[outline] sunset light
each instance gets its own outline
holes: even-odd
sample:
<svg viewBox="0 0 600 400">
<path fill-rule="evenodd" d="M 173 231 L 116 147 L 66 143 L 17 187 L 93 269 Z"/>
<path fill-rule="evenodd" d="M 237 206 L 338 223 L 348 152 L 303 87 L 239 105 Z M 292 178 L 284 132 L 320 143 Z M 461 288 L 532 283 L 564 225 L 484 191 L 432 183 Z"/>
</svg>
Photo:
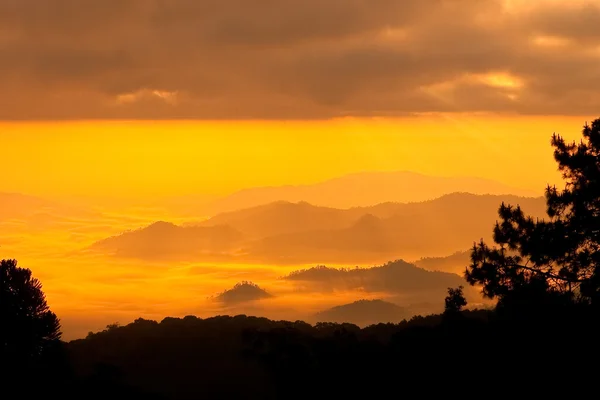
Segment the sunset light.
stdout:
<svg viewBox="0 0 600 400">
<path fill-rule="evenodd" d="M 447 397 L 494 392 L 497 396 L 525 396 L 520 385 L 530 386 L 532 396 L 543 398 L 564 386 L 570 394 L 593 381 L 577 374 L 596 358 L 600 293 L 600 0 L 0 0 L 0 343 L 0 398 L 65 399 L 378 399 L 428 394 Z"/>
</svg>

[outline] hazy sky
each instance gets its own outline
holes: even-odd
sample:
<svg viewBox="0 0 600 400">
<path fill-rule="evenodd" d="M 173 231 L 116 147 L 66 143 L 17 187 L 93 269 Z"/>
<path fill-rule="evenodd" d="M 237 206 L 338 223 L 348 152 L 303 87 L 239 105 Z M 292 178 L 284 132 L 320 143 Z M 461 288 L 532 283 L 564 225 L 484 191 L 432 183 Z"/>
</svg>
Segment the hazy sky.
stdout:
<svg viewBox="0 0 600 400">
<path fill-rule="evenodd" d="M 450 115 L 397 120 L 340 120 L 313 122 L 153 122 L 101 122 L 10 124 L 0 125 L 0 136 L 4 147 L 3 160 L 9 172 L 3 176 L 1 190 L 41 195 L 74 195 L 157 196 L 195 194 L 222 195 L 243 188 L 255 186 L 311 183 L 357 171 L 408 170 L 434 175 L 487 177 L 519 187 L 542 191 L 548 182 L 554 182 L 559 178 L 549 142 L 552 132 L 556 131 L 570 138 L 578 136 L 586 117 L 500 118 Z"/>
<path fill-rule="evenodd" d="M 600 109 L 600 5 L 597 1 L 403 0 L 52 0 L 0 0 L 0 143 L 10 173 L 4 177 L 0 189 L 39 194 L 222 194 L 247 186 L 309 183 L 355 171 L 404 169 L 439 175 L 477 175 L 535 189 L 556 177 L 548 140 L 554 130 L 572 136 Z"/>
</svg>

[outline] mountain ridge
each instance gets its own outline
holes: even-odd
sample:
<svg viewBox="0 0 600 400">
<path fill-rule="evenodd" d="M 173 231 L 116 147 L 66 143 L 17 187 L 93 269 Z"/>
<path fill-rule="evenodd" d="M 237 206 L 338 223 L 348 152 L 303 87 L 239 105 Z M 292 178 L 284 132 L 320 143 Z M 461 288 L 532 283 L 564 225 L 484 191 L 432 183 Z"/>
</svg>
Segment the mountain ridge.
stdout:
<svg viewBox="0 0 600 400">
<path fill-rule="evenodd" d="M 317 313 L 312 318 L 317 322 L 344 323 L 350 323 L 358 326 L 363 327 L 379 323 L 398 323 L 412 315 L 409 310 L 390 302 L 379 299 L 361 299 L 351 303 L 335 306 Z"/>
<path fill-rule="evenodd" d="M 542 194 L 531 190 L 515 187 L 491 179 L 476 177 L 448 177 L 428 175 L 409 171 L 366 171 L 348 174 L 309 184 L 269 186 L 242 189 L 220 198 L 202 205 L 200 214 L 213 216 L 220 213 L 246 208 L 277 201 L 299 202 L 304 201 L 314 205 L 343 209 L 355 207 L 363 207 L 390 201 L 401 203 L 432 200 L 442 195 L 453 192 L 468 192 L 476 194 L 510 194 L 535 197 Z"/>
<path fill-rule="evenodd" d="M 104 246 L 91 245 L 100 250 L 120 250 L 121 254 L 132 253 L 126 248 L 135 247 L 142 258 L 144 246 L 154 255 L 159 248 L 168 249 L 165 243 L 171 243 L 173 252 L 176 248 L 184 259 L 189 252 L 190 261 L 197 261 L 194 255 L 229 252 L 243 255 L 244 261 L 292 264 L 321 263 L 375 263 L 397 258 L 416 259 L 423 257 L 441 257 L 470 247 L 475 240 L 491 238 L 493 225 L 498 218 L 497 209 L 502 202 L 521 205 L 525 212 L 536 217 L 545 217 L 546 206 L 543 197 L 529 198 L 510 195 L 478 195 L 466 193 L 453 193 L 428 201 L 409 203 L 384 203 L 369 207 L 358 207 L 350 209 L 337 209 L 312 205 L 306 202 L 296 203 L 277 202 L 242 210 L 220 214 L 203 222 L 178 226 L 168 223 L 154 224 L 123 236 L 103 241 Z M 188 249 L 185 244 L 196 246 Z"/>
</svg>

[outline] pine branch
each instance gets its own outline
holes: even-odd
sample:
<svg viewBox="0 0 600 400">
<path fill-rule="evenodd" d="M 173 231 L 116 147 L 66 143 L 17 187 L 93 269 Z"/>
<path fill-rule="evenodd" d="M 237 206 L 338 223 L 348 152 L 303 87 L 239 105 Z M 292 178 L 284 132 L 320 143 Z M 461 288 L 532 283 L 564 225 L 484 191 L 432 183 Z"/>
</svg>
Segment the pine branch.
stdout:
<svg viewBox="0 0 600 400">
<path fill-rule="evenodd" d="M 524 266 L 526 265 L 514 264 L 509 264 L 506 266 L 527 270 L 531 272 L 542 274 L 548 278 L 570 283 L 581 283 L 585 281 L 584 279 L 578 279 L 574 280 L 559 276 L 550 272 L 541 271 L 532 267 Z"/>
</svg>

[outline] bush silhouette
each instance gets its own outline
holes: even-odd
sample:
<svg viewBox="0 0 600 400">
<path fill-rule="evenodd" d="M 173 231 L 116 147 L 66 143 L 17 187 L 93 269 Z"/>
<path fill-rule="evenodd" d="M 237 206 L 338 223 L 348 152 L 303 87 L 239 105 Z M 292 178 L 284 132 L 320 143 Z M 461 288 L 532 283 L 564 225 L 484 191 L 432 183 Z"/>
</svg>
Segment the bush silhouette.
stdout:
<svg viewBox="0 0 600 400">
<path fill-rule="evenodd" d="M 463 287 L 459 286 L 458 288 L 448 288 L 448 295 L 445 299 L 445 313 L 447 314 L 454 313 L 458 313 L 467 305 L 467 301 L 464 296 L 463 291 Z"/>
</svg>

